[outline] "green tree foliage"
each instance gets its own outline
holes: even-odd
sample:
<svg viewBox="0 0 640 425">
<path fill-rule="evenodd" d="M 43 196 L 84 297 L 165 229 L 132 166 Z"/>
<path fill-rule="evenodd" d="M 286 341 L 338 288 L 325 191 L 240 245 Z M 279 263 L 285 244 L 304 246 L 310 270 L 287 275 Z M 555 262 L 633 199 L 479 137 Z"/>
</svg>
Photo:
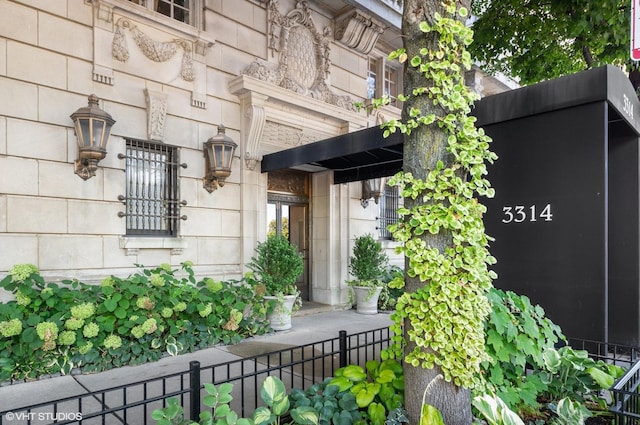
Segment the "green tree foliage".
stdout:
<svg viewBox="0 0 640 425">
<path fill-rule="evenodd" d="M 474 0 L 472 13 L 480 18 L 473 24 L 474 42 L 469 48 L 473 56 L 483 63 L 482 68 L 492 72 L 501 72 L 512 77 L 518 77 L 523 85 L 530 84 L 606 64 L 621 65 L 629 64 L 630 12 L 630 0 L 550 0 L 546 1 L 518 0 Z"/>
<path fill-rule="evenodd" d="M 283 236 L 287 239 L 289 239 L 289 218 L 287 217 L 283 217 L 282 220 L 282 228 L 281 232 Z M 276 220 L 271 220 L 268 224 L 268 228 L 267 237 L 271 236 L 275 236 L 277 232 L 276 224 Z"/>
</svg>

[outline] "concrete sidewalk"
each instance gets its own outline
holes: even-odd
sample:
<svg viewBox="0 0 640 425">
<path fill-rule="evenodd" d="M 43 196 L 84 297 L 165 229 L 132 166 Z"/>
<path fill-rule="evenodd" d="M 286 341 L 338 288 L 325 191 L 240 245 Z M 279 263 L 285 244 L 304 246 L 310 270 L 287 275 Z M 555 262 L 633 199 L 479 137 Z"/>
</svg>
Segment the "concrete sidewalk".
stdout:
<svg viewBox="0 0 640 425">
<path fill-rule="evenodd" d="M 0 425 L 26 424 L 30 418 L 32 424 L 52 423 L 56 419 L 63 421 L 105 409 L 100 405 L 115 406 L 125 398 L 127 404 L 134 400 L 143 400 L 159 395 L 159 389 L 152 386 L 141 388 L 122 390 L 109 395 L 112 400 L 98 400 L 92 396 L 83 398 L 80 412 L 77 404 L 58 405 L 56 418 L 51 412 L 33 412 L 29 414 L 18 409 L 22 407 L 58 399 L 75 396 L 159 377 L 189 370 L 189 362 L 198 360 L 203 368 L 265 353 L 279 350 L 284 347 L 292 347 L 337 338 L 340 330 L 346 331 L 348 335 L 390 326 L 391 322 L 389 315 L 384 313 L 373 315 L 361 315 L 352 310 L 332 310 L 328 307 L 310 305 L 293 317 L 291 330 L 250 338 L 234 346 L 218 346 L 196 352 L 173 357 L 166 357 L 156 362 L 137 366 L 123 367 L 95 374 L 80 374 L 56 377 L 0 387 Z M 140 412 L 133 417 L 124 417 L 116 413 L 106 420 L 110 424 L 140 424 L 145 423 L 144 415 L 148 424 L 156 423 L 150 419 L 151 410 L 141 408 Z M 83 424 L 101 423 L 98 417 L 82 421 Z M 177 390 L 181 385 L 176 377 L 172 384 Z"/>
</svg>

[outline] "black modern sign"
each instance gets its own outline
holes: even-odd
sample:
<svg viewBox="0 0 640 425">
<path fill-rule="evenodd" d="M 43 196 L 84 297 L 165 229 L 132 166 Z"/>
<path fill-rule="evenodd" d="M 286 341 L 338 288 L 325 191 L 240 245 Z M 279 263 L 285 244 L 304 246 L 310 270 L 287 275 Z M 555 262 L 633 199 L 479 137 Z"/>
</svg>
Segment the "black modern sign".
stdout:
<svg viewBox="0 0 640 425">
<path fill-rule="evenodd" d="M 534 303 L 541 305 L 552 320 L 561 326 L 566 336 L 633 345 L 640 343 L 640 242 L 638 142 L 639 127 L 634 114 L 640 114 L 639 102 L 626 76 L 616 68 L 609 66 L 482 99 L 475 111 L 479 123 L 493 139 L 492 148 L 500 158 L 489 169 L 489 178 L 496 191 L 496 198 L 483 200 L 488 209 L 484 220 L 488 235 L 495 238 L 489 251 L 499 260 L 493 269 L 499 274 L 495 286 L 529 296 Z"/>
</svg>

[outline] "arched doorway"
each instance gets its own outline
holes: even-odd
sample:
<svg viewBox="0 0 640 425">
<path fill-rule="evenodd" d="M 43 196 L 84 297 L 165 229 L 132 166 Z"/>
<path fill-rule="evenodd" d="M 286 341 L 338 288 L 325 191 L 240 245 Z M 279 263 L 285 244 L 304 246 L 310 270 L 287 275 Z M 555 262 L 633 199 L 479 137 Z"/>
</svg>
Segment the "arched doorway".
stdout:
<svg viewBox="0 0 640 425">
<path fill-rule="evenodd" d="M 303 254 L 304 266 L 303 273 L 296 283 L 300 292 L 303 300 L 310 300 L 309 279 L 309 206 L 310 193 L 309 177 L 308 173 L 292 170 L 283 170 L 269 173 L 268 177 L 267 210 L 267 235 L 276 234 L 282 234 L 293 244 L 298 247 L 299 252 Z"/>
</svg>

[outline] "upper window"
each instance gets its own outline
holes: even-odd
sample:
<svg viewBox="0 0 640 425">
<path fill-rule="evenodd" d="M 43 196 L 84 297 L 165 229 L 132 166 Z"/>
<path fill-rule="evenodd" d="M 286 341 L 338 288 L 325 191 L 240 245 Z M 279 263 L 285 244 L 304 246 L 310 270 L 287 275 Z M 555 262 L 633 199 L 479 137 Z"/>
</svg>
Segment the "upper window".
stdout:
<svg viewBox="0 0 640 425">
<path fill-rule="evenodd" d="M 380 197 L 379 204 L 380 213 L 379 220 L 379 224 L 380 238 L 389 240 L 393 239 L 393 235 L 387 228 L 388 226 L 397 222 L 398 220 L 398 211 L 400 196 L 398 186 L 394 186 L 384 185 L 384 194 Z"/>
<path fill-rule="evenodd" d="M 131 2 L 145 7 L 149 9 L 184 23 L 195 25 L 193 21 L 193 6 L 194 0 L 128 0 Z"/>
<path fill-rule="evenodd" d="M 180 210 L 178 178 L 178 169 L 179 165 L 177 148 L 160 143 L 152 143 L 144 141 L 129 139 L 126 143 L 126 235 L 161 236 L 177 236 Z"/>
<path fill-rule="evenodd" d="M 382 57 L 370 57 L 369 62 L 367 78 L 367 99 L 386 97 L 390 99 L 389 105 L 400 108 L 402 104 L 397 98 L 400 85 L 400 70 L 393 66 Z"/>
</svg>

